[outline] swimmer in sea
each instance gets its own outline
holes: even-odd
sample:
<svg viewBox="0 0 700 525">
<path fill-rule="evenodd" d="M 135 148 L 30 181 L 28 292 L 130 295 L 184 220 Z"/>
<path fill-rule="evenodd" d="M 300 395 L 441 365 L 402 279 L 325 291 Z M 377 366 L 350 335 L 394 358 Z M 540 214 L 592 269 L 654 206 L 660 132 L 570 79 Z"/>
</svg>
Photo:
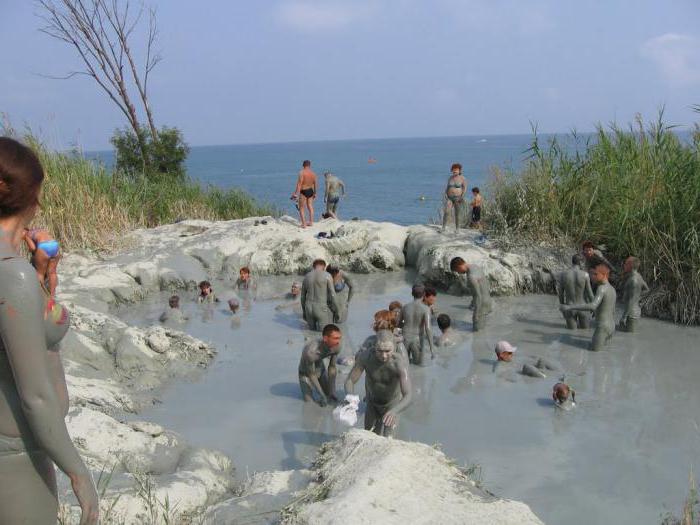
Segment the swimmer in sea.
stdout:
<svg viewBox="0 0 700 525">
<path fill-rule="evenodd" d="M 365 429 L 386 437 L 393 436 L 397 429 L 399 421 L 399 415 L 412 401 L 412 387 L 406 359 L 395 352 L 394 335 L 386 329 L 377 333 L 377 342 L 373 348 L 360 350 L 356 355 L 354 365 L 345 383 L 345 395 L 354 395 L 354 385 L 361 379 L 362 373 L 366 371 L 365 380 L 366 398 Z"/>
<path fill-rule="evenodd" d="M 473 197 L 470 204 L 471 206 L 471 216 L 470 227 L 479 229 L 481 226 L 481 214 L 482 210 L 483 198 L 478 187 L 473 187 L 472 192 Z"/>
<path fill-rule="evenodd" d="M 335 383 L 337 374 L 336 361 L 341 348 L 342 334 L 339 328 L 333 324 L 328 324 L 323 329 L 321 339 L 312 341 L 306 344 L 303 350 L 298 368 L 299 382 L 304 402 L 312 402 L 314 389 L 319 397 L 318 404 L 325 407 L 329 401 L 337 402 Z M 325 358 L 329 359 L 327 371 L 324 362 Z"/>
<path fill-rule="evenodd" d="M 342 323 L 346 322 L 349 309 L 349 305 L 353 295 L 353 282 L 349 275 L 338 268 L 340 267 L 333 265 L 328 265 L 326 271 L 332 276 L 339 313 L 339 322 Z"/>
<path fill-rule="evenodd" d="M 24 236 L 25 243 L 29 252 L 31 253 L 31 263 L 36 270 L 39 280 L 48 290 L 52 298 L 54 298 L 58 282 L 57 269 L 58 262 L 60 258 L 60 247 L 58 242 L 53 238 L 49 232 L 43 229 L 26 229 Z"/>
<path fill-rule="evenodd" d="M 619 324 L 617 328 L 622 331 L 627 332 L 634 332 L 638 320 L 641 316 L 640 300 L 643 293 L 650 289 L 642 277 L 639 273 L 640 262 L 638 258 L 630 256 L 626 259 L 623 266 L 623 304 L 624 310 Z"/>
<path fill-rule="evenodd" d="M 326 206 L 326 212 L 324 215 L 328 214 L 332 218 L 338 219 L 337 209 L 340 198 L 345 195 L 345 187 L 343 181 L 330 172 L 324 173 L 325 183 L 324 199 Z"/>
<path fill-rule="evenodd" d="M 186 321 L 188 318 L 185 316 L 180 308 L 180 299 L 178 295 L 172 295 L 169 299 L 168 304 L 169 308 L 160 315 L 159 321 L 163 323 L 170 321 L 170 322 L 179 323 Z"/>
<path fill-rule="evenodd" d="M 298 200 L 298 205 L 302 228 L 313 225 L 314 217 L 313 201 L 317 192 L 317 178 L 315 174 L 311 169 L 311 162 L 308 160 L 304 160 L 302 169 L 299 173 L 297 182 L 294 193 L 292 195 L 293 200 Z M 307 224 L 304 209 L 308 210 L 309 220 Z"/>
<path fill-rule="evenodd" d="M 205 280 L 200 282 L 198 286 L 200 291 L 200 292 L 196 299 L 197 303 L 213 303 L 218 301 L 212 289 L 210 282 Z"/>
<path fill-rule="evenodd" d="M 456 163 L 451 166 L 451 174 L 448 180 L 447 186 L 445 190 L 445 204 L 443 214 L 443 219 L 442 232 L 446 230 L 450 214 L 454 212 L 455 226 L 457 232 L 459 228 L 459 220 L 467 186 L 466 180 L 462 174 L 462 164 Z"/>
</svg>

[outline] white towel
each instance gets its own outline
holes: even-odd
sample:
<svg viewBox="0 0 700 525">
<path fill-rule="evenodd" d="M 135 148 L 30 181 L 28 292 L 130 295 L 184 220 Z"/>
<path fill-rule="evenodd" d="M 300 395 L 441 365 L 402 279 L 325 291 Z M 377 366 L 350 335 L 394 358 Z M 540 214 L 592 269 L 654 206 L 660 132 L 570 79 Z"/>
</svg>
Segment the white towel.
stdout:
<svg viewBox="0 0 700 525">
<path fill-rule="evenodd" d="M 359 406 L 360 400 L 358 395 L 346 395 L 343 403 L 335 408 L 332 413 L 334 420 L 351 427 L 355 425 L 357 421 L 357 413 Z"/>
</svg>

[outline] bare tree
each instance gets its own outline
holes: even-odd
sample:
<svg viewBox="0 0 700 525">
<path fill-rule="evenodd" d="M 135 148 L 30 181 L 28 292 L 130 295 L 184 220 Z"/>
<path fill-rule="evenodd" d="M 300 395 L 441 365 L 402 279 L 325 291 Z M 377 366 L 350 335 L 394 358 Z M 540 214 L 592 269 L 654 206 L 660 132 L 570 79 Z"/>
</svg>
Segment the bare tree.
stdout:
<svg viewBox="0 0 700 525">
<path fill-rule="evenodd" d="M 150 73 L 161 60 L 160 54 L 155 50 L 158 34 L 155 9 L 148 8 L 148 32 L 146 42 L 145 63 L 141 70 L 133 56 L 130 39 L 142 18 L 145 10 L 144 4 L 140 3 L 134 13 L 129 0 L 35 0 L 41 9 L 40 17 L 47 23 L 40 30 L 50 36 L 71 45 L 81 58 L 85 69 L 69 72 L 65 77 L 52 77 L 66 79 L 81 75 L 93 78 L 126 117 L 138 140 L 144 165 L 148 163 L 146 139 L 142 130 L 134 102 L 134 97 L 142 105 L 153 141 L 158 139 L 148 95 L 148 81 Z M 135 85 L 136 95 L 131 95 Z"/>
</svg>

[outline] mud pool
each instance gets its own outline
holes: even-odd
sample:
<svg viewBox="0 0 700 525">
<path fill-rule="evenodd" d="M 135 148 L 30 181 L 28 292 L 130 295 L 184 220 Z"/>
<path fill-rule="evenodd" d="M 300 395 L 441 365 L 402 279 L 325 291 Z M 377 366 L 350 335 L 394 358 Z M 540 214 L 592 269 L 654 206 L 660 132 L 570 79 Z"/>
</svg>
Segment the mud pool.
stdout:
<svg viewBox="0 0 700 525">
<path fill-rule="evenodd" d="M 446 453 L 464 465 L 481 464 L 483 486 L 502 497 L 522 500 L 546 523 L 658 523 L 666 510 L 678 513 L 687 492 L 689 468 L 700 459 L 700 390 L 696 375 L 700 371 L 699 330 L 643 318 L 637 334 L 616 333 L 609 350 L 595 354 L 586 349 L 592 331 L 567 332 L 553 296 L 496 297 L 487 328 L 476 336 L 470 333 L 468 299 L 439 294 L 438 309 L 450 315 L 465 337 L 461 346 L 437 350 L 437 358 L 425 368 L 412 367 L 414 402 L 402 415 L 398 438 L 440 444 Z M 225 301 L 234 294 L 227 283 L 212 283 L 222 302 L 215 305 L 196 305 L 193 292 L 180 294 L 184 311 L 191 319 L 179 328 L 218 347 L 218 356 L 195 382 L 174 384 L 160 394 L 161 403 L 138 415 L 178 432 L 194 445 L 218 449 L 232 457 L 240 478 L 253 471 L 295 469 L 309 465 L 318 446 L 344 430 L 331 420 L 331 409 L 301 402 L 296 371 L 305 336 L 299 310 L 274 308 L 285 301 L 269 297 L 284 295 L 293 278 L 271 277 L 258 282 L 257 300 L 245 302 L 236 317 L 229 315 Z M 405 302 L 410 299 L 411 274 L 395 273 L 355 277 L 358 290 L 351 303 L 342 355 L 351 355 L 369 334 L 372 314 L 395 299 Z M 518 346 L 517 358 L 521 364 L 531 356 L 546 357 L 560 365 L 562 372 L 550 372 L 545 380 L 494 371 L 494 343 L 503 338 Z M 169 293 L 115 311 L 124 320 L 139 327 L 157 323 Z M 554 408 L 550 399 L 552 385 L 564 375 L 577 394 L 577 407 L 569 413 Z M 337 384 L 340 398 L 348 368 L 341 365 Z"/>
</svg>

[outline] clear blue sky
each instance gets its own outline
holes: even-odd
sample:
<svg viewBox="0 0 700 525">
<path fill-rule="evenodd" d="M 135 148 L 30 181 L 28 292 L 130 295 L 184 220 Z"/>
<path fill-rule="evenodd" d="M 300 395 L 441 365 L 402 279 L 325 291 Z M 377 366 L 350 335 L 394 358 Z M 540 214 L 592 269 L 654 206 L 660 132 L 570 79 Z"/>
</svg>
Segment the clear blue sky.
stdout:
<svg viewBox="0 0 700 525">
<path fill-rule="evenodd" d="M 527 133 L 533 120 L 542 131 L 590 130 L 598 122 L 629 122 L 638 111 L 651 120 L 665 103 L 667 122 L 687 125 L 700 119 L 689 107 L 700 102 L 700 3 L 696 0 L 375 0 L 205 0 L 162 0 L 150 2 L 157 7 L 164 60 L 152 75 L 151 95 L 157 123 L 180 126 L 191 145 L 353 138 Z M 125 123 L 119 112 L 87 77 L 58 82 L 39 75 L 60 75 L 80 66 L 72 50 L 38 31 L 37 7 L 29 0 L 0 0 L 0 112 L 7 113 L 16 127 L 28 124 L 56 146 L 79 145 L 86 149 L 106 148 L 113 129 Z"/>
</svg>

